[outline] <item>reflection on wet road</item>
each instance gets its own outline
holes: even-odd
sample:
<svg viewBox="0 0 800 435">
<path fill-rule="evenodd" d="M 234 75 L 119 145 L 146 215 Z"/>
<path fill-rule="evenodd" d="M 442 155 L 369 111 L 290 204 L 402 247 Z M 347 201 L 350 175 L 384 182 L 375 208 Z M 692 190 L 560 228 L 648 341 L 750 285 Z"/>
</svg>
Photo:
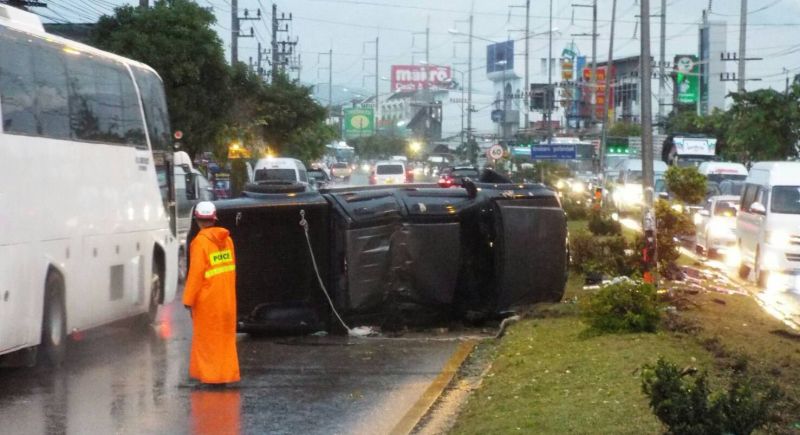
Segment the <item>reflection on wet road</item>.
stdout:
<svg viewBox="0 0 800 435">
<path fill-rule="evenodd" d="M 110 326 L 87 332 L 80 341 L 73 342 L 66 363 L 59 369 L 0 369 L 0 432 L 10 434 L 91 433 L 95 434 L 122 433 L 387 433 L 394 427 L 441 371 L 460 342 L 454 339 L 358 339 L 338 336 L 255 339 L 242 334 L 237 341 L 243 381 L 235 388 L 208 390 L 187 385 L 191 323 L 180 304 L 174 303 L 161 308 L 158 324 L 148 333 L 137 332 L 127 325 Z"/>
</svg>

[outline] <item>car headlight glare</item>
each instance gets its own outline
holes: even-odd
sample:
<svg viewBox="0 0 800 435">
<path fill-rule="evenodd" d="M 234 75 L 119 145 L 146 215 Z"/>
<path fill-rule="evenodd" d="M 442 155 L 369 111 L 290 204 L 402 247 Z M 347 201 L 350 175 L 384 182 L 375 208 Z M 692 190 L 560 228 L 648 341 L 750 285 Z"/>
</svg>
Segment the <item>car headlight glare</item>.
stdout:
<svg viewBox="0 0 800 435">
<path fill-rule="evenodd" d="M 776 247 L 784 248 L 789 247 L 789 234 L 782 230 L 775 230 L 767 233 L 766 239 L 768 244 Z"/>
</svg>

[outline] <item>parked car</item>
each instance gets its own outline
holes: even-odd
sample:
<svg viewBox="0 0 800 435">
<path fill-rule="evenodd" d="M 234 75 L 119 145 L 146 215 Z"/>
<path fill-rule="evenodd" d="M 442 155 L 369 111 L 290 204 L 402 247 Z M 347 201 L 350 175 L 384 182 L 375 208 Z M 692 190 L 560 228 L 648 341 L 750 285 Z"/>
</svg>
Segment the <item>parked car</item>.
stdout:
<svg viewBox="0 0 800 435">
<path fill-rule="evenodd" d="M 376 163 L 370 177 L 370 184 L 376 185 L 397 184 L 407 183 L 407 175 L 404 162 L 398 161 L 382 161 Z"/>
<path fill-rule="evenodd" d="M 440 187 L 457 187 L 462 186 L 465 178 L 469 178 L 476 181 L 479 177 L 479 172 L 477 168 L 473 166 L 454 166 L 445 168 L 441 172 L 438 182 Z"/>
<path fill-rule="evenodd" d="M 346 163 L 340 163 L 333 163 L 330 168 L 331 168 L 331 175 L 332 179 L 338 181 L 349 182 L 352 175 L 353 171 L 352 167 Z"/>
<path fill-rule="evenodd" d="M 321 168 L 313 168 L 307 171 L 309 181 L 309 185 L 314 189 L 321 189 L 327 187 L 331 182 L 331 178 L 326 171 Z"/>
<path fill-rule="evenodd" d="M 737 216 L 737 229 L 740 258 L 739 275 L 745 279 L 753 269 L 758 285 L 765 287 L 769 284 L 770 274 L 774 274 L 776 282 L 788 277 L 792 278 L 800 268 L 800 162 L 760 162 L 753 165 L 745 183 L 740 210 Z"/>
<path fill-rule="evenodd" d="M 694 219 L 696 230 L 695 244 L 697 252 L 704 252 L 708 257 L 712 257 L 720 251 L 734 247 L 737 243 L 736 230 L 736 216 L 738 212 L 740 201 L 739 196 L 713 196 L 705 201 L 703 208 L 695 214 Z"/>
</svg>

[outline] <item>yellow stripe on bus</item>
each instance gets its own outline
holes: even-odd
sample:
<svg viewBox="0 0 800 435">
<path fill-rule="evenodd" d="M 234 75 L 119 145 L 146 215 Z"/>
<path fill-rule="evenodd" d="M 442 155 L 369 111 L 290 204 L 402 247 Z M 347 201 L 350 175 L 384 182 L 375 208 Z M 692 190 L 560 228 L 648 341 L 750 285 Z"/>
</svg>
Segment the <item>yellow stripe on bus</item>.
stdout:
<svg viewBox="0 0 800 435">
<path fill-rule="evenodd" d="M 224 273 L 231 272 L 235 271 L 236 266 L 232 264 L 230 265 L 222 266 L 214 268 L 208 270 L 204 273 L 205 278 L 210 278 Z"/>
</svg>

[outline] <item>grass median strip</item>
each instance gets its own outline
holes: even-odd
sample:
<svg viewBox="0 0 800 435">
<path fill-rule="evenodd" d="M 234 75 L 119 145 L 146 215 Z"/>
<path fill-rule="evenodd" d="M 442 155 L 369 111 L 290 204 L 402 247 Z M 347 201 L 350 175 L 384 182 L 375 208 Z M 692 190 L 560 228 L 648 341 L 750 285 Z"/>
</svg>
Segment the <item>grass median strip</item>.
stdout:
<svg viewBox="0 0 800 435">
<path fill-rule="evenodd" d="M 641 392 L 640 366 L 655 363 L 660 356 L 684 364 L 703 368 L 712 366 L 712 355 L 697 344 L 681 340 L 668 333 L 644 334 L 615 334 L 592 336 L 586 333 L 586 325 L 576 317 L 568 315 L 564 317 L 527 319 L 512 327 L 497 348 L 495 361 L 481 388 L 470 398 L 451 433 L 458 434 L 519 433 L 555 434 L 566 433 L 659 433 L 663 427 L 649 409 L 647 400 Z"/>
</svg>

